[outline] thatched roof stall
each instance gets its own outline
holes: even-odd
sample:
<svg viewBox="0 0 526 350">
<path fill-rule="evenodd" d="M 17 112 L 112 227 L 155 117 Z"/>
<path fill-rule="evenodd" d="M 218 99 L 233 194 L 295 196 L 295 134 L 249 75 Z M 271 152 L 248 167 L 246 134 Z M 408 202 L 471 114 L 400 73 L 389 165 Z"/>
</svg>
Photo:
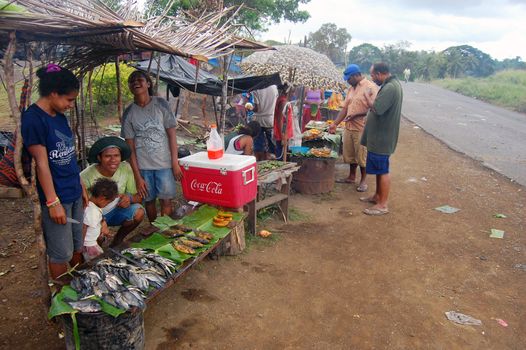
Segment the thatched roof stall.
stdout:
<svg viewBox="0 0 526 350">
<path fill-rule="evenodd" d="M 66 50 L 67 54 L 63 61 L 69 68 L 80 68 L 82 73 L 106 62 L 109 57 L 114 57 L 119 54 L 144 51 L 156 51 L 186 57 L 191 57 L 201 61 L 230 54 L 236 49 L 267 50 L 268 46 L 236 36 L 237 27 L 231 22 L 236 12 L 234 8 L 226 8 L 220 11 L 204 15 L 190 22 L 184 18 L 164 16 L 145 18 L 133 7 L 123 7 L 117 14 L 98 0 L 15 0 L 7 7 L 0 6 L 0 49 L 6 48 L 8 33 L 16 30 L 18 42 L 44 42 L 50 45 L 67 45 L 74 48 Z"/>
<path fill-rule="evenodd" d="M 270 47 L 251 41 L 236 37 L 237 27 L 231 22 L 235 14 L 235 8 L 229 8 L 197 18 L 191 22 L 181 18 L 162 16 L 151 18 L 143 18 L 135 8 L 126 6 L 116 13 L 98 0 L 0 0 L 0 56 L 4 59 L 3 66 L 10 109 L 17 131 L 15 162 L 18 178 L 24 190 L 33 199 L 34 225 L 39 255 L 39 266 L 42 276 L 43 301 L 47 308 L 49 301 L 49 294 L 45 248 L 40 222 L 40 207 L 35 188 L 35 167 L 33 162 L 32 183 L 29 184 L 23 173 L 21 161 L 22 140 L 20 136 L 20 111 L 15 93 L 14 66 L 13 58 L 16 52 L 25 55 L 30 67 L 29 77 L 33 77 L 31 45 L 26 46 L 27 52 L 17 51 L 17 43 L 42 45 L 47 56 L 33 58 L 57 62 L 83 75 L 99 65 L 115 59 L 122 54 L 146 51 L 156 51 L 205 61 L 209 58 L 227 56 L 237 49 L 266 50 Z M 81 114 L 77 111 L 77 119 L 82 121 Z"/>
</svg>

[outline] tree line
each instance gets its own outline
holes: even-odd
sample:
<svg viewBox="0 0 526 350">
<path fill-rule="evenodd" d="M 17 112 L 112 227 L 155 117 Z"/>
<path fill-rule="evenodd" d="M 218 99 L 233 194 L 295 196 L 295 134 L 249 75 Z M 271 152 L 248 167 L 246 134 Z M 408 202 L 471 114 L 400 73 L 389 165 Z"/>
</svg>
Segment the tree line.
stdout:
<svg viewBox="0 0 526 350">
<path fill-rule="evenodd" d="M 413 51 L 409 50 L 411 44 L 407 41 L 401 41 L 395 44 L 385 45 L 382 49 L 369 43 L 358 45 L 347 52 L 347 47 L 352 37 L 345 28 L 338 28 L 334 23 L 325 23 L 317 31 L 310 33 L 299 44 L 310 48 L 326 55 L 338 66 L 343 67 L 349 63 L 357 63 L 364 72 L 368 72 L 372 63 L 382 61 L 388 63 L 392 72 L 400 77 L 406 68 L 411 69 L 411 79 L 427 80 L 468 77 L 487 77 L 500 70 L 513 69 L 526 69 L 526 63 L 518 56 L 512 59 L 496 60 L 489 55 L 474 47 L 467 45 L 452 46 L 442 51 Z"/>
</svg>

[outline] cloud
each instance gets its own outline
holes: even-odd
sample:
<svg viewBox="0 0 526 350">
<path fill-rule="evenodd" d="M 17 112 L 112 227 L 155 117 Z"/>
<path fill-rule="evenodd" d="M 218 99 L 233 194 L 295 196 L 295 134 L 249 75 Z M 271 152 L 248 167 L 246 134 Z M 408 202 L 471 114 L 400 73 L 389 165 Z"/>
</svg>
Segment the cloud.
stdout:
<svg viewBox="0 0 526 350">
<path fill-rule="evenodd" d="M 378 0 L 366 3 L 358 0 L 313 0 L 302 7 L 312 15 L 306 23 L 285 23 L 271 26 L 268 32 L 262 34 L 261 38 L 282 41 L 290 35 L 290 39 L 294 44 L 303 39 L 305 35 L 318 29 L 325 23 L 334 23 L 339 27 L 345 28 L 353 36 L 349 48 L 365 42 L 381 47 L 404 40 L 412 43 L 411 50 L 442 50 L 450 46 L 466 44 L 476 47 L 498 59 L 520 56 L 526 59 L 526 45 L 521 33 L 526 33 L 526 5 L 524 0 L 505 0 L 497 1 L 475 0 L 420 0 Z"/>
</svg>

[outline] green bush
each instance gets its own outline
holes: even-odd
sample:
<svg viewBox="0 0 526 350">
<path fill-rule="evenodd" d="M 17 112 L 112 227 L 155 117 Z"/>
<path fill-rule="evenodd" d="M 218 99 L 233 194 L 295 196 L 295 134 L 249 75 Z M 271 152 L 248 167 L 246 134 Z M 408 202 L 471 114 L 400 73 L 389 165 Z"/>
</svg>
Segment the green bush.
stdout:
<svg viewBox="0 0 526 350">
<path fill-rule="evenodd" d="M 93 73 L 92 82 L 92 87 L 94 104 L 99 107 L 112 105 L 116 105 L 117 101 L 117 88 L 116 69 L 114 63 L 109 63 L 104 66 L 98 67 L 97 70 Z M 120 65 L 122 98 L 124 106 L 134 98 L 128 88 L 127 81 L 128 77 L 135 69 L 122 63 Z M 87 84 L 87 78 L 84 83 Z"/>
</svg>

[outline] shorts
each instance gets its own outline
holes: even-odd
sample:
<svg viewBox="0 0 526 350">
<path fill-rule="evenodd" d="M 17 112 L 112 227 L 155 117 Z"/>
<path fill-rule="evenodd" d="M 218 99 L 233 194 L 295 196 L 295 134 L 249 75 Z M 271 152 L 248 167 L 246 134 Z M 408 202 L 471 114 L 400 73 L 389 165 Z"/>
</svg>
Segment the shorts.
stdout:
<svg viewBox="0 0 526 350">
<path fill-rule="evenodd" d="M 144 202 L 149 202 L 155 200 L 156 198 L 163 199 L 171 199 L 175 198 L 176 194 L 176 181 L 173 174 L 172 168 L 165 168 L 167 169 L 149 170 L 140 170 L 140 173 L 146 183 L 148 193 L 146 198 L 144 198 Z"/>
<path fill-rule="evenodd" d="M 261 127 L 261 132 L 255 137 L 254 138 L 254 152 L 262 152 L 275 153 L 275 146 L 273 142 L 272 135 L 272 129 L 274 128 Z"/>
<path fill-rule="evenodd" d="M 47 254 L 49 258 L 49 262 L 59 264 L 66 263 L 70 261 L 74 252 L 81 252 L 83 245 L 83 235 L 82 231 L 83 227 L 82 223 L 83 219 L 83 201 L 81 197 L 72 203 L 62 203 L 66 213 L 66 217 L 71 218 L 80 222 L 80 224 L 76 224 L 68 222 L 65 225 L 57 224 L 49 217 L 49 208 L 45 205 L 41 205 L 42 213 L 42 227 L 46 244 Z"/>
<path fill-rule="evenodd" d="M 112 210 L 103 216 L 108 226 L 121 226 L 124 222 L 133 220 L 134 217 L 138 209 L 143 208 L 139 203 L 134 203 L 126 208 L 116 207 Z"/>
<path fill-rule="evenodd" d="M 389 155 L 383 155 L 375 153 L 369 151 L 367 154 L 366 171 L 367 174 L 382 175 L 389 173 Z"/>
<path fill-rule="evenodd" d="M 345 129 L 343 135 L 343 159 L 345 163 L 355 164 L 361 167 L 366 167 L 366 163 L 367 151 L 366 147 L 360 144 L 361 139 L 363 131 Z"/>
</svg>

